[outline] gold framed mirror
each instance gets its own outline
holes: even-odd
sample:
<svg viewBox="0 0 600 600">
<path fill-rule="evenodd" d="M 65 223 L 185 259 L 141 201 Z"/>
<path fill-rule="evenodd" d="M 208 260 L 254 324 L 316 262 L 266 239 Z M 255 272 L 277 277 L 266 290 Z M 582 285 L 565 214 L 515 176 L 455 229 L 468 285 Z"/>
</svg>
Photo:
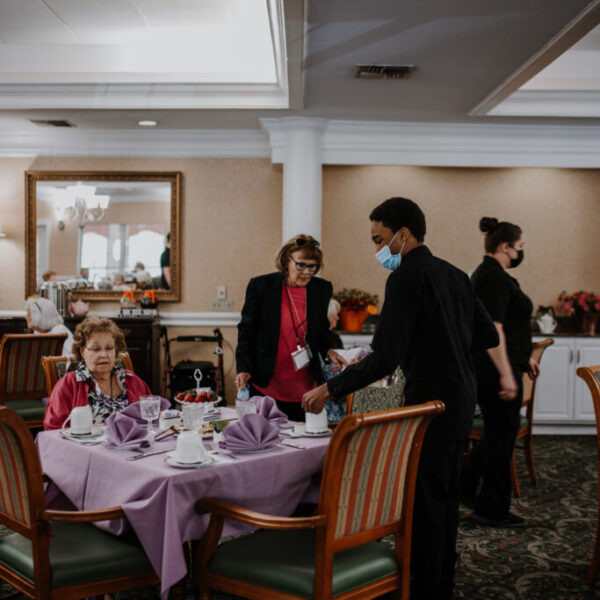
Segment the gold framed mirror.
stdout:
<svg viewBox="0 0 600 600">
<path fill-rule="evenodd" d="M 181 232 L 182 174 L 177 172 L 48 171 L 27 171 L 25 175 L 26 193 L 26 297 L 33 295 L 46 278 L 69 282 L 74 300 L 111 301 L 119 299 L 126 290 L 132 289 L 139 300 L 147 289 L 153 289 L 158 302 L 166 301 L 175 302 L 181 300 Z"/>
</svg>

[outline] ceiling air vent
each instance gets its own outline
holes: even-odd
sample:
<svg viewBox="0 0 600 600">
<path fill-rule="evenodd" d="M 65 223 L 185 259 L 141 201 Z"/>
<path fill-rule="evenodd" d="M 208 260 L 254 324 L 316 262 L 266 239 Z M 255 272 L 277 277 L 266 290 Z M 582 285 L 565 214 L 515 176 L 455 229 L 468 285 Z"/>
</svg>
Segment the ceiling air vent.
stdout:
<svg viewBox="0 0 600 600">
<path fill-rule="evenodd" d="M 408 78 L 415 69 L 415 65 L 355 65 L 355 78 L 374 79 L 401 79 Z"/>
<path fill-rule="evenodd" d="M 31 122 L 36 125 L 42 127 L 62 127 L 71 128 L 76 126 L 66 120 L 44 120 L 30 119 Z"/>
</svg>

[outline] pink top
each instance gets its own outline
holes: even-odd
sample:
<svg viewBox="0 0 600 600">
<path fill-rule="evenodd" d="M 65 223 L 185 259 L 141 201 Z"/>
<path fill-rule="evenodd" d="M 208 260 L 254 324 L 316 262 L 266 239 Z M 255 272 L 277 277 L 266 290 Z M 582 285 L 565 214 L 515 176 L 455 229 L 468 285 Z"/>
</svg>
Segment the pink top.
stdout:
<svg viewBox="0 0 600 600">
<path fill-rule="evenodd" d="M 291 355 L 291 353 L 297 351 L 297 344 L 294 324 L 296 327 L 301 346 L 305 346 L 304 337 L 306 330 L 306 287 L 288 287 L 283 284 L 282 289 L 281 321 L 277 352 L 273 374 L 266 387 L 254 386 L 263 394 L 284 402 L 301 402 L 304 393 L 316 387 L 317 382 L 309 364 L 296 372 Z"/>
<path fill-rule="evenodd" d="M 52 391 L 46 410 L 43 425 L 45 430 L 60 429 L 73 408 L 77 406 L 84 406 L 88 404 L 88 383 L 84 381 L 76 381 L 76 371 L 68 373 L 57 382 Z M 139 396 L 152 394 L 146 383 L 130 371 L 124 370 L 127 377 L 127 395 L 130 404 L 138 401 Z"/>
</svg>

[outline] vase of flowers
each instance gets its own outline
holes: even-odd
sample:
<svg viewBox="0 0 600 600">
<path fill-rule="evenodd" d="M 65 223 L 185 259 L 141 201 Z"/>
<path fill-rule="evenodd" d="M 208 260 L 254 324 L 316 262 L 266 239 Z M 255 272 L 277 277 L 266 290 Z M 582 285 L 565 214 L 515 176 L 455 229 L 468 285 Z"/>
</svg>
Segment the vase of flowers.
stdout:
<svg viewBox="0 0 600 600">
<path fill-rule="evenodd" d="M 363 324 L 370 312 L 376 312 L 375 308 L 378 302 L 378 296 L 370 294 L 355 288 L 350 289 L 344 288 L 339 292 L 333 295 L 334 299 L 338 301 L 341 307 L 340 314 L 343 331 L 358 332 L 362 331 Z"/>
<path fill-rule="evenodd" d="M 577 320 L 581 332 L 586 334 L 595 335 L 599 313 L 600 315 L 600 295 L 591 292 L 581 291 L 569 294 L 564 291 L 558 297 L 559 306 L 563 313 L 572 316 Z"/>
</svg>

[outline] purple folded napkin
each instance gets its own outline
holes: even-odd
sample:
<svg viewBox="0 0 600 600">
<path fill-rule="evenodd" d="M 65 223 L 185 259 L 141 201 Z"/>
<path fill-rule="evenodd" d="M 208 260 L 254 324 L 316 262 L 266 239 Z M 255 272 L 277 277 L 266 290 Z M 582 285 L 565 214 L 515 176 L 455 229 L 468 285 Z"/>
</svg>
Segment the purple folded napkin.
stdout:
<svg viewBox="0 0 600 600">
<path fill-rule="evenodd" d="M 275 444 L 280 441 L 279 432 L 279 428 L 264 417 L 258 414 L 246 414 L 242 418 L 227 425 L 223 431 L 223 440 L 219 443 L 220 447 L 229 450 L 258 450 Z"/>
<path fill-rule="evenodd" d="M 146 447 L 150 445 L 146 438 L 147 432 L 147 428 L 139 423 L 131 417 L 126 415 L 124 410 L 120 412 L 112 414 L 106 419 L 106 427 L 105 431 L 108 444 L 122 448 L 135 448 Z"/>
<path fill-rule="evenodd" d="M 140 407 L 138 402 L 134 402 L 121 411 L 119 414 L 124 415 L 134 420 L 139 424 L 143 425 L 147 424 L 147 421 L 141 417 Z M 170 408 L 170 403 L 166 398 L 161 398 L 161 406 L 160 411 L 166 410 Z"/>
<path fill-rule="evenodd" d="M 261 397 L 261 396 L 255 397 L 257 409 L 257 413 L 272 422 L 281 424 L 286 423 L 288 419 L 287 415 L 278 408 L 274 399 L 268 396 Z"/>
</svg>

